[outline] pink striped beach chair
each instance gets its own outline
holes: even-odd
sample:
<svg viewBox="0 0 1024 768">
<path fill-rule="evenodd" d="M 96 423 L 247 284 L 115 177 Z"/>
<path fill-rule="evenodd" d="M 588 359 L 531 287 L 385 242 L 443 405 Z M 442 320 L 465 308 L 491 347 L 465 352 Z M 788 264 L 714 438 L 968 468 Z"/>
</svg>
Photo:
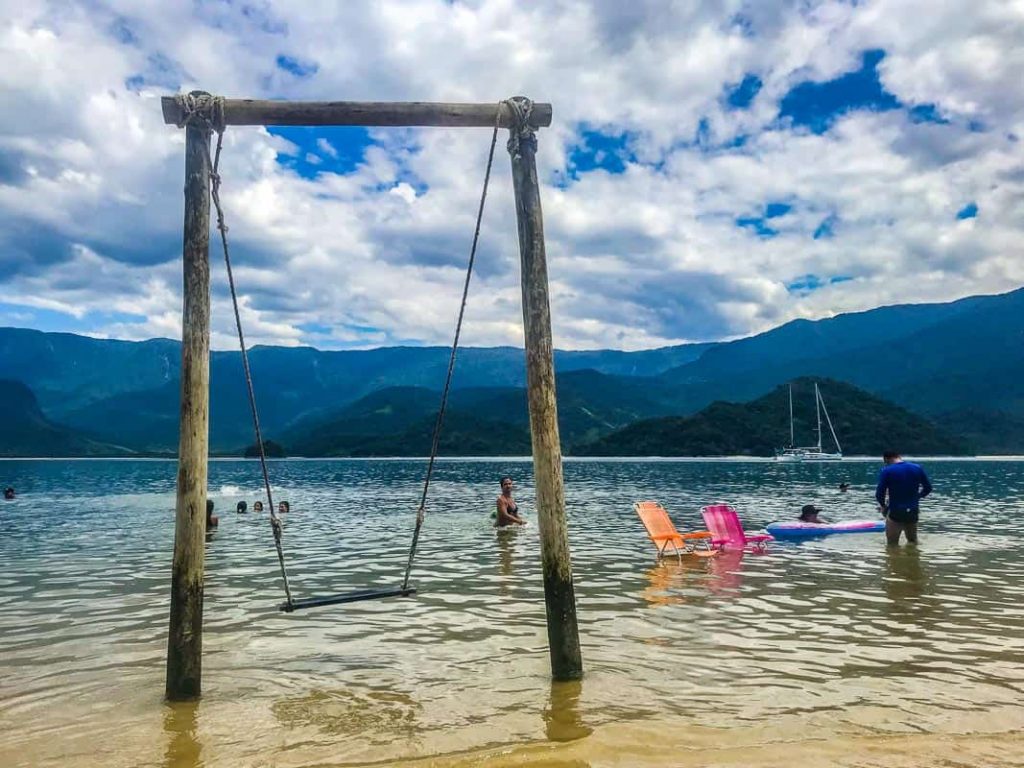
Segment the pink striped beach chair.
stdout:
<svg viewBox="0 0 1024 768">
<path fill-rule="evenodd" d="M 715 504 L 702 507 L 701 512 L 707 528 L 713 534 L 712 546 L 724 549 L 737 549 L 741 550 L 750 549 L 764 551 L 768 542 L 774 540 L 770 534 L 748 534 L 744 531 L 736 510 L 728 504 Z"/>
</svg>

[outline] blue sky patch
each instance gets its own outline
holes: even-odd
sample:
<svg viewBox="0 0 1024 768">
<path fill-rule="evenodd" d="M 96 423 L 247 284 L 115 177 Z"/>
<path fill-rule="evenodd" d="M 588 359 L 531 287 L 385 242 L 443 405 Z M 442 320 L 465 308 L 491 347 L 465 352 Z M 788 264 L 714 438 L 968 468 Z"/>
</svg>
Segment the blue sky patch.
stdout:
<svg viewBox="0 0 1024 768">
<path fill-rule="evenodd" d="M 277 163 L 292 169 L 304 178 L 314 178 L 322 172 L 343 174 L 352 172 L 364 160 L 366 149 L 374 144 L 367 129 L 359 126 L 278 126 L 267 128 L 270 134 L 284 138 L 298 147 L 294 155 L 278 153 Z"/>
<path fill-rule="evenodd" d="M 16 305 L 0 301 L 0 326 L 27 327 L 46 332 L 87 333 L 105 325 L 114 324 L 142 324 L 148 319 L 143 315 L 120 312 L 104 312 L 90 311 L 80 318 L 57 310 Z"/>
<path fill-rule="evenodd" d="M 787 291 L 793 293 L 800 295 L 806 295 L 825 286 L 840 283 L 847 282 L 853 279 L 851 276 L 845 275 L 834 276 L 829 278 L 825 278 L 812 274 L 807 274 L 798 277 L 786 285 Z"/>
<path fill-rule="evenodd" d="M 908 112 L 911 122 L 916 123 L 924 123 L 949 124 L 950 121 L 946 119 L 938 112 L 937 107 L 933 104 L 922 104 L 910 108 Z"/>
<path fill-rule="evenodd" d="M 979 210 L 978 206 L 974 201 L 965 206 L 957 213 L 956 217 L 958 220 L 962 220 L 976 218 Z"/>
<path fill-rule="evenodd" d="M 138 45 L 139 39 L 126 18 L 118 16 L 108 27 L 108 31 L 119 43 L 127 45 Z"/>
<path fill-rule="evenodd" d="M 744 109 L 748 108 L 761 89 L 763 84 L 760 78 L 753 74 L 747 74 L 740 83 L 727 90 L 726 97 L 726 103 L 730 108 L 737 109 Z"/>
<path fill-rule="evenodd" d="M 839 218 L 833 214 L 824 218 L 813 233 L 813 240 L 826 239 L 831 239 L 834 235 L 834 228 Z"/>
<path fill-rule="evenodd" d="M 762 215 L 739 217 L 734 221 L 738 227 L 750 230 L 765 239 L 774 237 L 780 232 L 769 224 L 769 220 L 781 217 L 790 212 L 794 208 L 791 204 L 779 201 L 774 201 L 766 204 Z"/>
<path fill-rule="evenodd" d="M 311 77 L 316 74 L 319 68 L 318 63 L 304 61 L 282 54 L 277 56 L 275 61 L 278 68 L 291 74 L 299 78 L 306 78 Z"/>
<path fill-rule="evenodd" d="M 762 238 L 772 238 L 778 234 L 778 230 L 774 229 L 767 224 L 765 217 L 740 217 L 736 219 L 736 225 L 741 228 L 749 229 Z"/>
<path fill-rule="evenodd" d="M 790 121 L 792 125 L 805 127 L 817 134 L 825 132 L 837 117 L 855 110 L 885 111 L 899 108 L 901 104 L 895 96 L 885 90 L 881 83 L 877 67 L 886 54 L 883 50 L 875 49 L 863 52 L 860 69 L 842 75 L 832 80 L 823 82 L 805 81 L 793 87 L 781 100 L 779 117 Z"/>
<path fill-rule="evenodd" d="M 580 133 L 580 141 L 570 148 L 568 156 L 569 175 L 573 178 L 578 178 L 578 174 L 600 169 L 616 175 L 624 172 L 627 164 L 635 162 L 636 157 L 630 146 L 633 137 L 627 132 L 612 134 L 584 128 Z"/>
</svg>

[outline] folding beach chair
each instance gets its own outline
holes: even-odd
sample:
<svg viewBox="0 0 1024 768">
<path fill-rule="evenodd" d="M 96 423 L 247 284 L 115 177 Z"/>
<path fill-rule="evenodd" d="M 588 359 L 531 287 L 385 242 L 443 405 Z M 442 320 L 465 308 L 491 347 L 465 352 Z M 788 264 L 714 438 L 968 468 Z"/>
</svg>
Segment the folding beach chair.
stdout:
<svg viewBox="0 0 1024 768">
<path fill-rule="evenodd" d="M 680 534 L 676 529 L 663 506 L 653 501 L 642 501 L 634 503 L 633 507 L 658 550 L 658 558 L 664 557 L 669 552 L 669 546 L 681 561 L 683 553 L 704 557 L 715 556 L 716 552 L 711 545 L 712 534 L 706 530 Z"/>
<path fill-rule="evenodd" d="M 706 525 L 713 535 L 711 546 L 725 549 L 748 549 L 765 550 L 768 542 L 774 540 L 770 534 L 757 534 L 749 535 L 744 531 L 736 510 L 728 504 L 713 504 L 701 508 L 702 515 Z"/>
</svg>

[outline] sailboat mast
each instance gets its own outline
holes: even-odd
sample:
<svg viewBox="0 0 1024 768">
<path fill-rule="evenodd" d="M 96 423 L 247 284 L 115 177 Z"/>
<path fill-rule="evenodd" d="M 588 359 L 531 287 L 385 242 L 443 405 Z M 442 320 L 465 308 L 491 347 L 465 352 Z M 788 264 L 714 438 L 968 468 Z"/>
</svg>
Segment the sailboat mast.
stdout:
<svg viewBox="0 0 1024 768">
<path fill-rule="evenodd" d="M 826 406 L 823 399 L 819 394 L 822 409 L 824 410 L 826 420 L 833 438 L 835 442 L 837 453 L 841 454 L 842 450 L 837 437 Z"/>
<path fill-rule="evenodd" d="M 789 389 L 789 408 L 790 422 L 791 434 L 790 447 L 795 447 L 795 438 L 793 414 L 793 406 L 792 385 L 790 382 Z"/>
<path fill-rule="evenodd" d="M 817 384 L 815 381 L 816 410 L 817 418 L 817 433 L 818 439 L 817 446 L 817 450 L 820 454 L 822 451 L 821 415 L 820 410 L 820 392 Z"/>
</svg>

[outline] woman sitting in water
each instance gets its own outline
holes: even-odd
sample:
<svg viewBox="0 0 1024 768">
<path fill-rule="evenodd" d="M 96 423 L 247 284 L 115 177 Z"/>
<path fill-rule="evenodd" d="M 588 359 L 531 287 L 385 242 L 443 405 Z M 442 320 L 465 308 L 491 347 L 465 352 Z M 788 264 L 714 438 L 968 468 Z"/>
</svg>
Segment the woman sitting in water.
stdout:
<svg viewBox="0 0 1024 768">
<path fill-rule="evenodd" d="M 511 477 L 506 476 L 501 478 L 500 483 L 502 492 L 497 498 L 497 518 L 496 527 L 500 528 L 512 525 L 525 525 L 526 523 L 519 515 L 519 511 L 518 506 L 512 497 L 513 481 Z"/>
<path fill-rule="evenodd" d="M 810 504 L 807 504 L 802 507 L 798 520 L 805 523 L 822 524 L 826 523 L 827 521 L 818 517 L 818 513 L 822 511 L 822 509 Z"/>
<path fill-rule="evenodd" d="M 253 511 L 256 513 L 262 512 L 264 507 L 262 501 L 256 500 L 253 506 Z"/>
</svg>

